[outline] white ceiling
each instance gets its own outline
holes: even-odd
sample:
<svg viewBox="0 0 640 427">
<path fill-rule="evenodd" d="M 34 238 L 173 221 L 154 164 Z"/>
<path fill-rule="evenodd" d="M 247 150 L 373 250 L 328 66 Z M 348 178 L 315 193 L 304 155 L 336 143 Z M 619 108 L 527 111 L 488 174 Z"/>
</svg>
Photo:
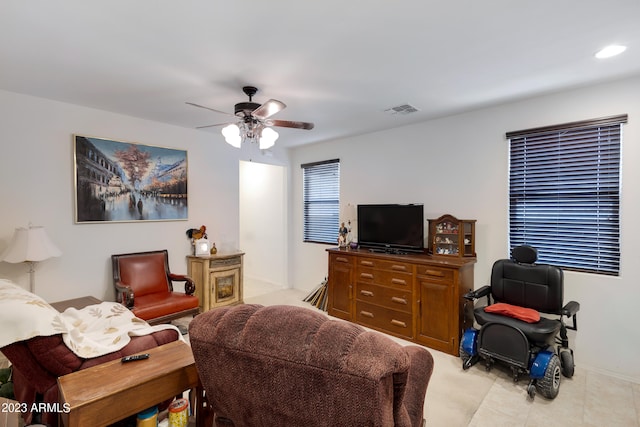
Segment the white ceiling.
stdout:
<svg viewBox="0 0 640 427">
<path fill-rule="evenodd" d="M 229 120 L 227 116 L 184 104 L 188 101 L 231 113 L 235 103 L 247 100 L 240 87 L 251 84 L 261 89 L 253 100 L 260 103 L 274 97 L 289 106 L 272 118 L 315 122 L 315 130 L 280 129 L 279 145 L 292 146 L 385 129 L 522 98 L 640 74 L 640 0 L 458 0 L 452 1 L 406 0 L 268 0 L 56 0 L 3 0 L 0 9 L 0 89 L 43 97 L 190 128 Z M 623 55 L 607 60 L 596 60 L 593 53 L 611 42 L 629 46 Z M 384 110 L 407 102 L 421 111 L 410 115 L 387 115 Z M 219 136 L 219 127 L 202 131 Z"/>
</svg>

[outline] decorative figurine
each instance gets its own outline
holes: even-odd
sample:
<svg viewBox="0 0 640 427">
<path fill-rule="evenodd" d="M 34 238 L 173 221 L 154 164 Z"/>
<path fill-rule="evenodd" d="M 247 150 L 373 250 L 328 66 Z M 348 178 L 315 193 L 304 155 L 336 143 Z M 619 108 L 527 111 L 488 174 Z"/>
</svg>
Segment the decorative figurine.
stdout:
<svg viewBox="0 0 640 427">
<path fill-rule="evenodd" d="M 202 225 L 199 229 L 194 228 L 186 230 L 186 236 L 190 239 L 192 248 L 192 254 L 196 256 L 196 249 L 195 244 L 196 240 L 203 239 L 207 239 L 206 226 Z"/>
<path fill-rule="evenodd" d="M 340 228 L 339 227 L 338 243 L 339 247 L 346 247 L 350 244 L 352 239 L 351 234 L 351 225 L 349 220 L 348 223 L 348 227 L 346 226 L 344 222 L 342 222 Z"/>
</svg>

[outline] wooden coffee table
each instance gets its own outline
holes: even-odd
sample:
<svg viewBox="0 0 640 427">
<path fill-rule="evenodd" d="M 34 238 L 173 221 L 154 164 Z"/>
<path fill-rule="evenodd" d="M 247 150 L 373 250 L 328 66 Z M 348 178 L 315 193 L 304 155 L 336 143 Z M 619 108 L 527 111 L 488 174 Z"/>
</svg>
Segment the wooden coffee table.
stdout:
<svg viewBox="0 0 640 427">
<path fill-rule="evenodd" d="M 175 341 L 146 351 L 151 355 L 148 359 L 123 364 L 119 359 L 74 372 L 58 378 L 61 407 L 68 404 L 68 413 L 61 413 L 61 420 L 66 427 L 75 427 L 88 426 L 99 427 L 108 425 L 149 408 L 187 390 L 196 390 L 195 402 L 196 426 L 204 426 L 208 415 L 203 398 L 203 394 L 190 345 L 181 341 Z"/>
</svg>

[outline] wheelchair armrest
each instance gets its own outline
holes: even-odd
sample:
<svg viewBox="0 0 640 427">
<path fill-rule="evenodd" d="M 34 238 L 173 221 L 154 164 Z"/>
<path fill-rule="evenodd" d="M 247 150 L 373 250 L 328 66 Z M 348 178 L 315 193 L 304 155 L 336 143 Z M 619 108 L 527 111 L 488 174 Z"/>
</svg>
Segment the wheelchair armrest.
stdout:
<svg viewBox="0 0 640 427">
<path fill-rule="evenodd" d="M 575 301 L 570 301 L 562 308 L 561 315 L 569 318 L 571 317 L 573 321 L 573 326 L 566 326 L 566 329 L 577 330 L 577 318 L 576 314 L 580 308 L 580 304 Z M 563 346 L 568 346 L 568 344 L 564 344 L 566 340 L 566 332 L 562 333 L 561 331 L 561 335 L 563 339 Z M 564 324 L 563 327 L 564 329 Z"/>
<path fill-rule="evenodd" d="M 563 307 L 562 311 L 562 315 L 569 317 L 573 316 L 578 312 L 580 308 L 580 304 L 578 302 L 574 301 L 570 301 Z"/>
<path fill-rule="evenodd" d="M 481 298 L 490 294 L 492 288 L 488 285 L 486 285 L 476 290 L 469 291 L 469 292 L 463 295 L 464 298 L 468 300 L 473 300 Z"/>
</svg>

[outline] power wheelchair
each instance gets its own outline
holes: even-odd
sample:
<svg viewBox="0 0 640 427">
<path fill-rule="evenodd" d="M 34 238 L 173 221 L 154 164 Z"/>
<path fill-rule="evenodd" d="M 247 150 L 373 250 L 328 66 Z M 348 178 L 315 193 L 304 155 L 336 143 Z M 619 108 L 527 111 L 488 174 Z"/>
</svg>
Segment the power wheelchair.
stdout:
<svg viewBox="0 0 640 427">
<path fill-rule="evenodd" d="M 529 246 L 519 246 L 512 249 L 512 259 L 497 260 L 492 267 L 491 284 L 465 294 L 465 305 L 483 297 L 487 297 L 487 306 L 476 306 L 473 310 L 473 317 L 479 328 L 471 327 L 466 329 L 460 342 L 459 354 L 465 371 L 481 359 L 485 360 L 487 372 L 497 360 L 511 366 L 514 382 L 518 381 L 520 374 L 529 374 L 530 381 L 526 391 L 532 400 L 538 390 L 545 398 L 554 399 L 559 391 L 561 374 L 568 378 L 574 375 L 573 350 L 569 348 L 567 329 L 577 330 L 576 314 L 581 306 L 573 300 L 563 306 L 563 272 L 559 267 L 534 263 L 537 259 L 537 250 Z M 572 326 L 566 326 L 563 320 L 564 316 L 573 318 Z M 539 312 L 554 316 L 554 318 L 540 317 Z M 492 307 L 492 296 L 495 302 Z"/>
</svg>

